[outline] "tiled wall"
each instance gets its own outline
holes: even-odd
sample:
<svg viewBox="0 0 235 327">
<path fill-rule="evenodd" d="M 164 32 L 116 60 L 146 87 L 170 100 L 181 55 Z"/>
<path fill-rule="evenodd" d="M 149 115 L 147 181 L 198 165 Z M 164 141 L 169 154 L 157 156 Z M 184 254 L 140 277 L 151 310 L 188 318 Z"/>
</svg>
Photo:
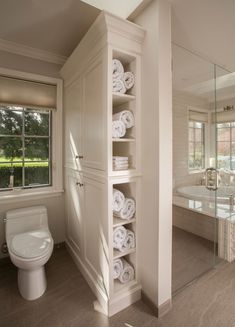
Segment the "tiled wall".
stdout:
<svg viewBox="0 0 235 327">
<path fill-rule="evenodd" d="M 208 109 L 210 104 L 203 99 L 186 93 L 175 91 L 173 93 L 173 187 L 175 188 L 181 185 L 194 185 L 199 183 L 202 176 L 202 174 L 198 173 L 193 173 L 189 174 L 188 169 L 188 113 L 187 111 L 189 106 L 201 109 Z"/>
</svg>

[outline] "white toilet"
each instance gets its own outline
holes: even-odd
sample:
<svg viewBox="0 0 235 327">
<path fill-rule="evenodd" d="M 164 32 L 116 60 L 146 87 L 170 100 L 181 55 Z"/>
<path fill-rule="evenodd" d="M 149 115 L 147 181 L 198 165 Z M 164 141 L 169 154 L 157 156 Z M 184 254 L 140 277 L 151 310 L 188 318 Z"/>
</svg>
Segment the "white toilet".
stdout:
<svg viewBox="0 0 235 327">
<path fill-rule="evenodd" d="M 8 211 L 6 214 L 6 240 L 11 261 L 18 267 L 18 285 L 20 294 L 27 300 L 34 300 L 40 297 L 46 291 L 46 279 L 44 266 L 51 256 L 53 249 L 53 240 L 48 227 L 47 210 L 45 206 L 35 206 L 33 207 L 24 208 Z"/>
</svg>

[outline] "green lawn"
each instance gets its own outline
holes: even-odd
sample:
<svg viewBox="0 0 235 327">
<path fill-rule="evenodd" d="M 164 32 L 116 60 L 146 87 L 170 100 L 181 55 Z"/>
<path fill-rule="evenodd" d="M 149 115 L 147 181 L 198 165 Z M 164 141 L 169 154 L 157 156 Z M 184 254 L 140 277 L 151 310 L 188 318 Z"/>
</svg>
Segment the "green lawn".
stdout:
<svg viewBox="0 0 235 327">
<path fill-rule="evenodd" d="M 14 162 L 23 160 L 20 158 L 14 158 L 13 162 L 11 162 L 9 158 L 1 157 L 0 158 L 0 168 L 5 168 L 9 167 L 9 168 L 13 166 L 14 167 L 22 167 L 22 163 L 14 163 Z M 24 159 L 29 162 L 25 162 L 24 166 L 27 167 L 48 167 L 49 163 L 47 162 L 39 162 L 41 161 L 37 158 L 31 159 L 26 159 L 28 158 Z"/>
</svg>

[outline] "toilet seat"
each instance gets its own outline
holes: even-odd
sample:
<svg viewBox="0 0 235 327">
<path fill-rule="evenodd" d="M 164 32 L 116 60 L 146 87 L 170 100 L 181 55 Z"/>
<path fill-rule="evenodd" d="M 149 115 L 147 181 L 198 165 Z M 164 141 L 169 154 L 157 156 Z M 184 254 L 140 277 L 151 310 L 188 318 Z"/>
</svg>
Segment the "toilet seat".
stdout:
<svg viewBox="0 0 235 327">
<path fill-rule="evenodd" d="M 18 234 L 12 237 L 10 244 L 10 249 L 16 256 L 21 257 L 27 259 L 31 259 L 40 257 L 44 255 L 49 251 L 50 251 L 51 247 L 53 244 L 50 232 L 47 230 L 33 230 L 35 231 L 30 231 L 23 233 Z"/>
</svg>

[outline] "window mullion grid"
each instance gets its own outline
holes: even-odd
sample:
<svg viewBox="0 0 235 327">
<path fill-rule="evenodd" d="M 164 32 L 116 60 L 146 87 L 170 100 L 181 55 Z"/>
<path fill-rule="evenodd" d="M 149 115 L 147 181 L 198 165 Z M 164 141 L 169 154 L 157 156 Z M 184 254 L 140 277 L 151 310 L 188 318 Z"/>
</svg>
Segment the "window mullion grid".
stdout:
<svg viewBox="0 0 235 327">
<path fill-rule="evenodd" d="M 229 124 L 230 128 L 230 140 L 229 145 L 230 143 L 230 170 L 232 170 L 232 124 L 231 123 Z"/>
<path fill-rule="evenodd" d="M 193 155 L 194 169 L 196 169 L 196 132 L 195 123 L 194 121 L 193 128 Z"/>
<path fill-rule="evenodd" d="M 22 123 L 23 123 L 22 128 L 22 186 L 24 189 L 25 185 L 25 108 L 23 108 L 23 112 Z"/>
</svg>

